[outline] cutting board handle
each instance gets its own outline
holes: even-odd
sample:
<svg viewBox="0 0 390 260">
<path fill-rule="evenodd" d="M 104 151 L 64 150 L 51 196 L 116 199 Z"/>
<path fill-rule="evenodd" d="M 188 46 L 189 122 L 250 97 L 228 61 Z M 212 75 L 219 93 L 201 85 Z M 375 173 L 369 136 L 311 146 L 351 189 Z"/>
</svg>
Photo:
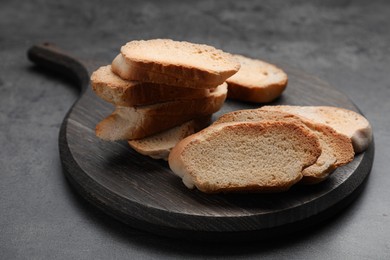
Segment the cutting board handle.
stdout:
<svg viewBox="0 0 390 260">
<path fill-rule="evenodd" d="M 89 82 L 89 74 L 87 69 L 82 62 L 75 58 L 69 55 L 54 45 L 50 43 L 45 43 L 41 44 L 35 45 L 28 49 L 27 55 L 30 61 L 52 72 L 59 73 L 68 78 L 74 81 L 81 90 L 81 94 L 87 89 Z"/>
</svg>

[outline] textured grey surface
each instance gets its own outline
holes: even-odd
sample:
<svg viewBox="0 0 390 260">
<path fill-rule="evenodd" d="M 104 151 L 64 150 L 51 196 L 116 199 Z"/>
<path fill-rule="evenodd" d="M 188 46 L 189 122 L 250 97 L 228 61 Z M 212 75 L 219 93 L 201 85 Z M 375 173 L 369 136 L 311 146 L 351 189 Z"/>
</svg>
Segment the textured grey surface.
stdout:
<svg viewBox="0 0 390 260">
<path fill-rule="evenodd" d="M 386 1 L 243 1 L 198 1 L 194 3 L 179 1 L 97 1 L 93 3 L 82 1 L 21 1 L 1 0 L 0 5 L 0 170 L 0 259 L 48 259 L 173 258 L 238 258 L 339 259 L 384 259 L 390 257 L 390 181 L 389 170 L 390 122 L 390 18 L 390 3 Z M 55 43 L 80 58 L 102 64 L 109 63 L 123 43 L 133 39 L 145 39 L 158 37 L 170 38 L 211 44 L 227 51 L 258 57 L 277 64 L 287 64 L 324 79 L 348 95 L 357 105 L 373 125 L 376 144 L 376 155 L 371 175 L 364 191 L 353 204 L 336 217 L 313 229 L 278 240 L 229 245 L 205 245 L 161 238 L 128 228 L 97 211 L 82 201 L 72 190 L 63 176 L 59 158 L 57 140 L 60 123 L 78 94 L 70 82 L 43 73 L 26 60 L 26 51 L 31 44 L 47 41 Z"/>
</svg>

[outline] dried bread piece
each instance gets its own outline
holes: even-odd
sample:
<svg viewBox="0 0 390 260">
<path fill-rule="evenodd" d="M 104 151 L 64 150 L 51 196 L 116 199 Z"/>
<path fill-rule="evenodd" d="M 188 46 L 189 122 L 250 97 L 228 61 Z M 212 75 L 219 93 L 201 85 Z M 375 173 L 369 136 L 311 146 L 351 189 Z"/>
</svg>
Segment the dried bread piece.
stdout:
<svg viewBox="0 0 390 260">
<path fill-rule="evenodd" d="M 206 89 L 215 88 L 216 84 L 210 84 L 203 82 L 202 83 L 196 82 L 190 79 L 183 79 L 168 75 L 155 72 L 145 69 L 139 67 L 135 69 L 134 65 L 127 63 L 123 56 L 119 53 L 113 61 L 111 66 L 113 72 L 123 79 L 135 81 L 133 80 L 142 81 L 155 82 L 155 84 L 166 84 L 172 86 L 188 88 L 199 89 Z"/>
<path fill-rule="evenodd" d="M 150 136 L 142 139 L 134 140 L 129 140 L 128 143 L 132 148 L 141 154 L 151 157 L 155 159 L 161 159 L 168 160 L 169 153 L 176 144 L 186 137 L 199 131 L 210 124 L 211 117 L 210 115 L 205 117 L 199 118 L 186 122 L 183 124 L 155 135 Z"/>
<path fill-rule="evenodd" d="M 130 106 L 147 105 L 176 100 L 185 100 L 202 97 L 209 95 L 211 89 L 195 89 L 171 86 L 167 85 L 150 83 L 138 81 L 132 81 L 124 80 L 111 71 L 111 65 L 101 67 L 94 72 L 91 77 L 91 84 L 93 89 L 98 96 L 104 100 L 119 106 Z"/>
<path fill-rule="evenodd" d="M 320 182 L 326 179 L 336 168 L 346 164 L 353 160 L 354 156 L 354 153 L 351 141 L 348 137 L 342 134 L 338 133 L 329 126 L 311 121 L 291 114 L 278 111 L 254 109 L 250 109 L 246 110 L 240 110 L 224 114 L 213 123 L 216 124 L 231 122 L 256 122 L 270 120 L 294 122 L 297 124 L 303 124 L 313 132 L 318 138 L 322 148 L 322 152 L 315 163 L 306 168 L 302 171 L 303 177 L 301 181 L 303 183 L 312 184 Z"/>
<path fill-rule="evenodd" d="M 288 78 L 287 74 L 281 69 L 273 65 L 260 60 L 250 58 L 239 55 L 233 55 L 241 63 L 241 67 L 239 71 L 231 77 L 226 80 L 228 84 L 228 98 L 251 102 L 264 103 L 270 102 L 280 96 L 287 86 Z"/>
<path fill-rule="evenodd" d="M 317 159 L 316 163 L 306 168 L 302 172 L 304 176 L 301 183 L 310 184 L 318 183 L 324 180 L 337 168 L 347 164 L 353 160 L 355 155 L 351 139 L 345 135 L 337 132 L 332 128 L 326 125 L 319 123 L 314 123 L 312 120 L 302 119 L 305 125 L 309 127 L 319 138 L 322 148 L 322 155 Z"/>
<path fill-rule="evenodd" d="M 121 140 L 131 140 L 144 138 L 158 133 L 179 125 L 187 121 L 200 117 L 212 114 L 216 112 L 222 107 L 227 95 L 227 85 L 224 83 L 218 87 L 207 96 L 200 98 L 183 101 L 174 101 L 161 103 L 147 106 L 133 107 L 127 107 L 117 106 L 114 112 L 109 116 L 96 125 L 96 134 L 99 138 L 110 141 Z"/>
<path fill-rule="evenodd" d="M 372 129 L 370 124 L 366 118 L 359 114 L 353 111 L 338 107 L 322 106 L 286 106 L 265 106 L 260 109 L 265 110 L 281 111 L 297 115 L 301 117 L 309 119 L 315 122 L 321 123 L 330 126 L 338 132 L 347 136 L 351 139 L 355 153 L 360 153 L 367 149 L 372 140 Z"/>
<path fill-rule="evenodd" d="M 237 72 L 240 67 L 240 63 L 230 54 L 204 44 L 196 44 L 183 41 L 175 41 L 167 39 L 155 39 L 151 40 L 132 41 L 121 47 L 121 54 L 116 57 L 112 64 L 113 71 L 123 79 L 134 80 L 164 84 L 182 87 L 199 88 L 213 88 L 223 83 L 228 78 Z"/>
<path fill-rule="evenodd" d="M 261 122 L 240 122 L 216 124 L 184 139 L 173 148 L 169 156 L 169 166 L 175 174 L 181 177 L 185 185 L 189 188 L 196 187 L 200 190 L 207 193 L 228 192 L 274 192 L 285 191 L 302 178 L 302 170 L 316 161 L 321 152 L 320 145 L 317 136 L 305 128 L 292 122 L 263 121 Z"/>
</svg>

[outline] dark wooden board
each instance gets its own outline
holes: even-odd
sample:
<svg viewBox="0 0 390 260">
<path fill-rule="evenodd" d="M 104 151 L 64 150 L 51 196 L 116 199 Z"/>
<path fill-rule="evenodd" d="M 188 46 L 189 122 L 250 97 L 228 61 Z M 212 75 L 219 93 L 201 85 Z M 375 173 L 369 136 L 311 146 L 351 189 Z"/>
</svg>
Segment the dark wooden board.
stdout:
<svg viewBox="0 0 390 260">
<path fill-rule="evenodd" d="M 113 106 L 103 101 L 96 96 L 88 85 L 88 70 L 83 67 L 81 63 L 46 45 L 32 47 L 29 51 L 29 58 L 38 64 L 73 77 L 85 90 L 64 119 L 59 136 L 60 155 L 66 177 L 80 195 L 106 213 L 136 228 L 168 236 L 192 239 L 263 239 L 293 232 L 318 223 L 345 208 L 360 192 L 372 166 L 374 154 L 374 144 L 365 152 L 356 156 L 353 162 L 336 170 L 328 180 L 320 184 L 311 186 L 295 186 L 288 192 L 276 194 L 224 194 L 208 195 L 195 190 L 189 190 L 182 184 L 181 180 L 170 171 L 167 162 L 143 156 L 131 149 L 126 142 L 108 142 L 98 139 L 94 134 L 95 125 L 113 110 Z M 336 106 L 358 111 L 357 107 L 343 94 L 325 82 L 298 70 L 283 66 L 289 76 L 289 84 L 287 90 L 274 104 L 305 105 L 325 105 Z M 232 110 L 258 107 L 258 105 L 228 100 L 220 111 L 213 118 Z M 97 67 L 91 66 L 89 73 Z"/>
</svg>

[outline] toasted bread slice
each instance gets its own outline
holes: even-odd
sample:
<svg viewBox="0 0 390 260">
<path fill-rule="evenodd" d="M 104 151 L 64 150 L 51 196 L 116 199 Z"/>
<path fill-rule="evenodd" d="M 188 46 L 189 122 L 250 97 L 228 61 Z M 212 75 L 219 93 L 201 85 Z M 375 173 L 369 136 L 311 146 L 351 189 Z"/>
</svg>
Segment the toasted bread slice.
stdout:
<svg viewBox="0 0 390 260">
<path fill-rule="evenodd" d="M 132 106 L 147 105 L 177 100 L 186 100 L 208 96 L 210 93 L 210 89 L 197 89 L 169 86 L 170 85 L 157 84 L 145 82 L 124 80 L 111 71 L 111 65 L 107 65 L 99 68 L 91 75 L 91 85 L 96 94 L 104 100 L 118 106 Z"/>
<path fill-rule="evenodd" d="M 309 184 L 313 184 L 318 183 L 324 180 L 338 167 L 345 165 L 353 160 L 355 155 L 351 139 L 345 135 L 337 132 L 332 128 L 326 125 L 320 123 L 316 123 L 311 120 L 306 119 L 302 119 L 303 123 L 308 127 L 316 134 L 320 141 L 322 149 L 322 155 L 317 159 L 316 163 L 304 169 L 302 183 Z"/>
<path fill-rule="evenodd" d="M 286 88 L 288 81 L 288 76 L 283 70 L 273 65 L 260 60 L 250 58 L 239 55 L 233 55 L 240 62 L 241 66 L 239 71 L 231 77 L 226 80 L 228 84 L 228 98 L 236 99 L 243 101 L 261 103 L 267 103 L 272 101 L 279 97 Z"/>
<path fill-rule="evenodd" d="M 297 115 L 301 117 L 309 119 L 315 122 L 321 123 L 330 126 L 338 132 L 347 136 L 351 139 L 355 153 L 360 153 L 367 149 L 372 140 L 372 129 L 370 124 L 366 118 L 359 114 L 353 111 L 338 107 L 320 106 L 263 106 L 261 110 L 272 110 L 281 111 Z"/>
<path fill-rule="evenodd" d="M 223 83 L 228 78 L 237 72 L 240 68 L 240 64 L 232 55 L 207 45 L 197 44 L 181 41 L 175 41 L 167 39 L 156 39 L 144 41 L 132 41 L 121 47 L 121 54 L 114 59 L 112 66 L 114 72 L 124 79 L 157 83 L 182 87 L 199 88 L 213 88 Z"/>
<path fill-rule="evenodd" d="M 151 157 L 155 159 L 159 159 L 168 160 L 169 153 L 176 144 L 186 137 L 199 131 L 210 124 L 211 116 L 209 115 L 204 117 L 195 119 L 187 122 L 181 125 L 167 130 L 158 134 L 147 137 L 142 139 L 134 140 L 129 140 L 128 143 L 132 148 L 141 154 Z"/>
<path fill-rule="evenodd" d="M 127 107 L 117 106 L 114 112 L 102 121 L 96 127 L 96 134 L 99 138 L 112 141 L 119 140 L 128 140 L 139 139 L 156 134 L 169 129 L 190 120 L 215 113 L 222 107 L 227 95 L 227 86 L 226 83 L 219 86 L 206 97 L 182 101 L 173 101 L 146 106 L 134 107 Z"/>
<path fill-rule="evenodd" d="M 228 192 L 278 192 L 287 190 L 302 178 L 302 170 L 316 161 L 321 152 L 320 145 L 317 136 L 305 128 L 292 122 L 264 121 L 260 122 L 239 122 L 215 124 L 199 132 L 184 139 L 173 148 L 169 156 L 169 166 L 175 174 L 181 177 L 185 185 L 189 188 L 197 187 L 199 190 L 207 193 Z"/>
<path fill-rule="evenodd" d="M 303 173 L 302 183 L 311 184 L 320 182 L 326 179 L 336 168 L 346 164 L 353 160 L 354 156 L 354 153 L 351 141 L 348 137 L 342 134 L 338 133 L 329 126 L 311 121 L 291 114 L 278 111 L 273 111 L 254 109 L 249 109 L 247 110 L 240 110 L 224 114 L 217 120 L 213 123 L 216 124 L 230 122 L 256 122 L 270 120 L 294 122 L 297 124 L 303 124 L 313 132 L 318 138 L 321 145 L 322 151 L 316 162 L 303 170 L 302 175 Z"/>
<path fill-rule="evenodd" d="M 128 63 L 120 53 L 112 62 L 111 68 L 113 72 L 123 79 L 134 81 L 134 80 L 146 82 L 153 82 L 156 84 L 163 84 L 172 86 L 179 87 L 198 89 L 206 89 L 215 88 L 216 85 L 203 82 L 199 83 L 194 81 L 190 79 L 183 79 L 173 76 L 155 72 L 139 67 L 137 68 L 133 65 Z"/>
</svg>

